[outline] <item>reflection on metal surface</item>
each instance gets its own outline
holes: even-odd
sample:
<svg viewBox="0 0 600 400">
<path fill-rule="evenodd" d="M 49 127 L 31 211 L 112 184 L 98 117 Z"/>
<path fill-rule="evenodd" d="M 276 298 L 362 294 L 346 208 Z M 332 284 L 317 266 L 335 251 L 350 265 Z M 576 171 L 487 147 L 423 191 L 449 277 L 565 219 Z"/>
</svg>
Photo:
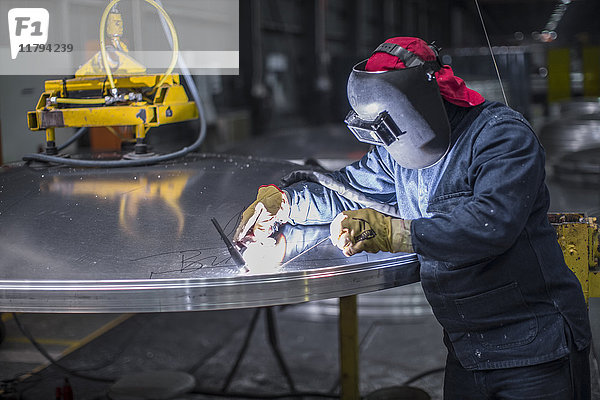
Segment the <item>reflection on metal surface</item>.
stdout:
<svg viewBox="0 0 600 400">
<path fill-rule="evenodd" d="M 248 243 L 243 255 L 245 262 L 250 274 L 261 274 L 278 272 L 281 267 L 281 263 L 284 257 L 286 246 L 286 240 L 284 236 L 279 236 L 278 240 L 272 238 L 259 242 Z"/>
<path fill-rule="evenodd" d="M 432 315 L 432 310 L 424 295 L 421 285 L 419 282 L 411 284 L 370 293 L 365 293 L 358 296 L 358 313 L 361 318 L 373 318 L 391 320 L 402 320 L 413 319 Z M 337 299 L 327 299 L 296 305 L 285 310 L 289 314 L 300 315 L 304 318 L 312 320 L 321 320 L 330 317 L 338 317 L 339 308 Z"/>
<path fill-rule="evenodd" d="M 295 303 L 374 291 L 414 282 L 420 278 L 415 254 L 362 254 L 347 258 L 330 243 L 324 243 L 276 271 L 260 271 L 245 275 L 234 262 L 210 221 L 213 216 L 220 221 L 226 234 L 231 237 L 241 212 L 255 197 L 258 186 L 273 183 L 296 168 L 293 164 L 279 161 L 216 155 L 193 155 L 179 161 L 138 169 L 76 169 L 61 167 L 42 167 L 10 166 L 0 174 L 0 311 L 43 312 L 144 312 L 221 309 Z M 302 228 L 286 225 L 280 230 L 285 239 L 285 262 L 322 237 L 328 226 Z M 120 210 L 124 210 L 127 225 L 140 234 L 133 234 L 121 225 Z M 136 206 L 122 206 L 123 195 Z"/>
<path fill-rule="evenodd" d="M 328 240 L 329 238 L 330 237 L 326 236 L 325 237 L 309 247 L 304 250 L 300 253 L 288 260 L 283 264 L 282 263 L 282 267 L 294 261 L 298 258 L 302 256 L 307 252 L 315 248 Z"/>
<path fill-rule="evenodd" d="M 42 190 L 46 189 L 52 192 L 80 198 L 93 197 L 119 201 L 119 226 L 130 235 L 143 235 L 143 232 L 136 232 L 134 228 L 138 214 L 145 202 L 159 200 L 164 202 L 177 219 L 177 235 L 180 236 L 184 227 L 184 217 L 179 204 L 179 200 L 189 178 L 189 174 L 184 174 L 161 179 L 161 175 L 145 175 L 141 173 L 139 177 L 134 176 L 131 182 L 121 180 L 101 179 L 86 180 L 71 176 L 52 176 L 52 181 L 41 185 Z"/>
</svg>

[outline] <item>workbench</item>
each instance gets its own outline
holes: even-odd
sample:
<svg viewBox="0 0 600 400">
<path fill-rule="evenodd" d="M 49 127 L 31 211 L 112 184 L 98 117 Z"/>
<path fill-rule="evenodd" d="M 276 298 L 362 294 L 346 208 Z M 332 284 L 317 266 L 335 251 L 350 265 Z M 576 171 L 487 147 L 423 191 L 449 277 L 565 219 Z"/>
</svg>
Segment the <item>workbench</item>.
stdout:
<svg viewBox="0 0 600 400">
<path fill-rule="evenodd" d="M 109 313 L 195 311 L 283 305 L 328 298 L 340 298 L 341 396 L 345 399 L 359 399 L 356 295 L 419 281 L 418 262 L 415 254 L 362 254 L 347 258 L 327 240 L 279 269 L 275 267 L 244 270 L 235 264 L 210 220 L 215 217 L 230 237 L 244 208 L 253 201 L 260 185 L 273 183 L 300 166 L 288 162 L 239 156 L 196 154 L 172 162 L 138 168 L 73 168 L 22 163 L 3 166 L 0 177 L 0 312 Z M 328 226 L 302 227 L 287 226 L 282 231 L 286 244 L 283 262 L 292 258 L 329 234 Z"/>
</svg>

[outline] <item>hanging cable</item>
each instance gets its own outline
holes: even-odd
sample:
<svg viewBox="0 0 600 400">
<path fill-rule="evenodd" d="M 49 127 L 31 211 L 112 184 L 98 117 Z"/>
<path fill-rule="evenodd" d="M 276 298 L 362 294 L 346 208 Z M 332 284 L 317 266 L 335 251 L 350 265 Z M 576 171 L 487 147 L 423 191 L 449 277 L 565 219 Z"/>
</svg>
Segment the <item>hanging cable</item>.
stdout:
<svg viewBox="0 0 600 400">
<path fill-rule="evenodd" d="M 72 135 L 66 142 L 56 148 L 58 149 L 56 150 L 60 151 L 66 148 L 71 144 L 77 140 L 86 133 L 87 133 L 88 129 L 87 127 L 81 127 L 76 131 L 74 135 Z"/>
<path fill-rule="evenodd" d="M 180 54 L 177 60 L 178 64 L 188 88 L 192 96 L 192 97 L 198 106 L 200 97 L 198 91 L 198 90 L 185 61 L 184 57 Z M 161 13 L 160 18 L 161 24 L 166 35 L 170 45 L 173 46 L 172 37 L 168 35 L 168 24 L 165 18 L 164 19 Z M 206 133 L 205 129 L 200 138 L 199 137 L 200 142 L 204 142 L 204 137 Z M 161 0 L 155 0 L 158 5 L 164 8 L 162 4 Z M 204 111 L 202 108 L 201 120 L 205 120 Z"/>
<path fill-rule="evenodd" d="M 171 61 L 161 80 L 155 85 L 155 89 L 161 86 L 172 72 L 177 62 L 179 51 L 178 37 L 172 21 L 162 6 L 162 4 L 160 4 L 154 0 L 143 0 L 147 3 L 151 5 L 158 10 L 159 14 L 165 21 L 171 33 L 172 54 Z M 116 94 L 116 88 L 110 67 L 108 62 L 108 58 L 106 52 L 105 36 L 106 22 L 111 9 L 122 0 L 112 0 L 105 8 L 101 18 L 99 34 L 100 36 L 100 47 L 103 65 L 108 78 L 113 96 Z"/>
<path fill-rule="evenodd" d="M 495 69 L 502 93 L 504 99 L 505 105 L 509 106 L 503 85 L 495 57 L 493 53 L 491 45 L 487 31 L 483 18 L 479 5 L 478 0 L 474 0 L 480 19 L 490 52 L 491 56 Z"/>
</svg>

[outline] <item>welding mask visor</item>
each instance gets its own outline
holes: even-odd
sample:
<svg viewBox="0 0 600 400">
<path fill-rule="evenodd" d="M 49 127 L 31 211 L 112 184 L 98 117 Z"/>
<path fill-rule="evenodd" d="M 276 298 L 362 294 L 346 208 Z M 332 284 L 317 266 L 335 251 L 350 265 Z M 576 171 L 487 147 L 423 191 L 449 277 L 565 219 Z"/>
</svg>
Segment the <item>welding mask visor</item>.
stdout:
<svg viewBox="0 0 600 400">
<path fill-rule="evenodd" d="M 345 119 L 345 123 L 359 141 L 385 147 L 389 154 L 403 167 L 410 169 L 419 169 L 431 166 L 440 160 L 448 151 L 450 142 L 450 128 L 446 112 L 434 74 L 439 67 L 433 62 L 424 62 L 419 65 L 407 68 L 383 71 L 365 71 L 366 60 L 355 66 L 350 75 L 347 86 L 348 99 L 352 108 Z"/>
</svg>

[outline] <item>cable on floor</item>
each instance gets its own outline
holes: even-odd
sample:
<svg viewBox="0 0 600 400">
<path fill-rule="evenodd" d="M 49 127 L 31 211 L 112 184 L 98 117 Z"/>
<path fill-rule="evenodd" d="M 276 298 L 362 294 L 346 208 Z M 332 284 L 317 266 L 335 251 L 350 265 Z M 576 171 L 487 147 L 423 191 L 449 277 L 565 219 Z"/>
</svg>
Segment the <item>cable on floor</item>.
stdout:
<svg viewBox="0 0 600 400">
<path fill-rule="evenodd" d="M 219 397 L 247 399 L 262 399 L 266 400 L 271 399 L 296 398 L 309 397 L 315 397 L 333 399 L 338 399 L 341 397 L 335 394 L 316 392 L 299 392 L 275 394 L 268 394 L 266 393 L 262 394 L 239 392 L 230 392 L 214 391 L 203 389 L 197 389 L 189 393 L 192 394 L 196 394 Z"/>
<path fill-rule="evenodd" d="M 78 378 L 98 382 L 109 383 L 113 383 L 117 380 L 110 378 L 105 378 L 92 376 L 80 373 L 76 371 L 66 367 L 57 362 L 36 340 L 28 330 L 23 326 L 16 313 L 12 313 L 15 322 L 18 328 L 25 337 L 27 338 L 40 354 L 50 362 L 50 364 L 58 368 L 64 372 L 70 375 Z"/>
</svg>

